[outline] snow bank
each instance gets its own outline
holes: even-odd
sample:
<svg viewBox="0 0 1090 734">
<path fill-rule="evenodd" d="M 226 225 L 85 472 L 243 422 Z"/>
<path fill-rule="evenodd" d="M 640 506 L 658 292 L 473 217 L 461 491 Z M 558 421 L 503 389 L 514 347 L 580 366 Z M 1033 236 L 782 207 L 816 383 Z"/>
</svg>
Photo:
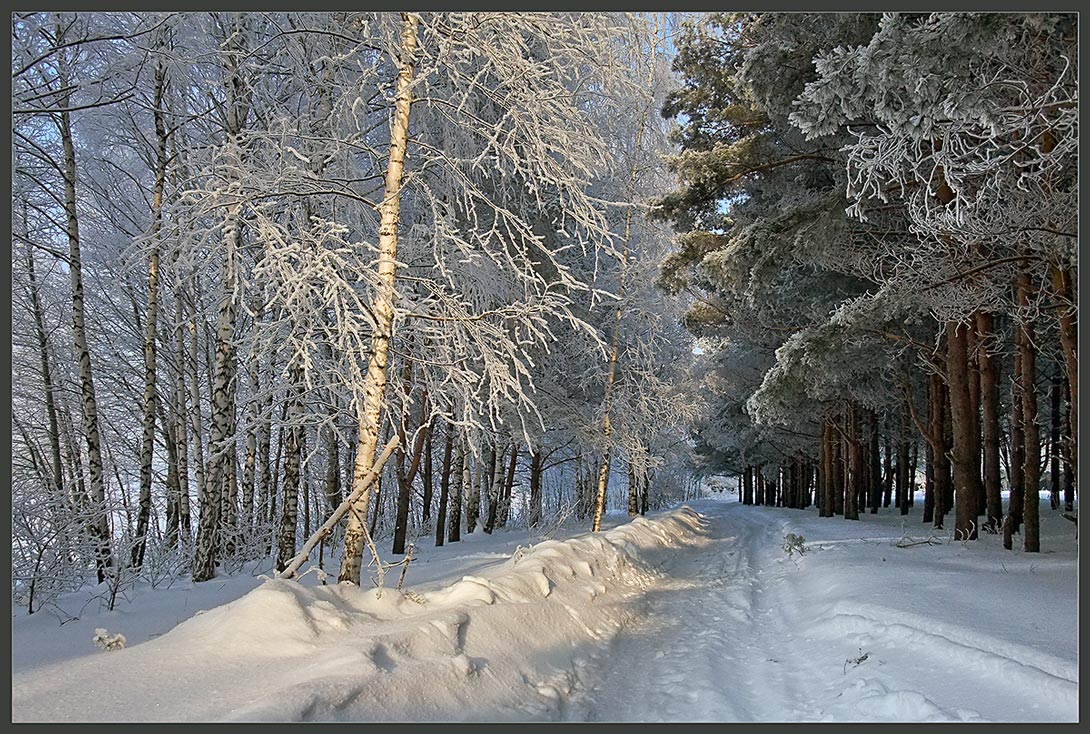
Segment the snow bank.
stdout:
<svg viewBox="0 0 1090 734">
<path fill-rule="evenodd" d="M 432 591 L 360 589 L 349 585 L 306 587 L 292 581 L 269 579 L 240 599 L 194 616 L 161 637 L 111 653 L 43 667 L 13 678 L 13 721 L 401 720 L 523 720 L 561 717 L 563 705 L 579 684 L 579 672 L 601 654 L 606 644 L 640 610 L 639 597 L 660 576 L 655 564 L 661 551 L 702 542 L 705 520 L 685 506 L 652 520 L 642 518 L 606 532 L 541 543 L 521 550 L 504 563 Z"/>
</svg>

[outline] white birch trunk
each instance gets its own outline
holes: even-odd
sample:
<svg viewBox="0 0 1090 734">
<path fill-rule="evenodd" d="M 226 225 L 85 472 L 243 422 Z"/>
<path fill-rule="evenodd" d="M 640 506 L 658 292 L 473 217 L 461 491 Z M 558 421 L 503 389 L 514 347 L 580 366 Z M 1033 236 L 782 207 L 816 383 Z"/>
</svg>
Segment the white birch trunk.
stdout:
<svg viewBox="0 0 1090 734">
<path fill-rule="evenodd" d="M 110 532 L 106 502 L 101 443 L 96 399 L 90 354 L 87 341 L 76 189 L 77 172 L 70 113 L 66 111 L 59 113 L 58 126 L 64 153 L 64 202 L 69 250 L 69 268 L 72 302 L 72 316 L 75 357 L 79 366 L 83 428 L 87 448 L 88 486 L 91 515 L 88 528 L 96 544 L 95 553 L 97 575 L 100 583 L 105 580 L 112 561 Z M 67 60 L 67 51 L 61 50 L 59 57 L 60 85 L 66 89 L 71 84 Z M 60 107 L 67 108 L 70 104 L 70 93 L 65 93 L 60 100 Z M 57 24 L 58 43 L 62 41 L 63 33 Z"/>
<path fill-rule="evenodd" d="M 380 284 L 372 305 L 375 323 L 362 404 L 359 410 L 359 431 L 353 477 L 353 491 L 364 483 L 373 465 L 381 421 L 387 375 L 388 356 L 394 313 L 400 194 L 408 136 L 413 76 L 413 59 L 417 46 L 418 16 L 403 12 L 395 107 L 392 123 L 388 164 L 385 181 L 385 195 L 380 207 L 380 214 L 378 275 Z M 349 513 L 339 580 L 359 584 L 370 490 L 361 492 Z"/>
<path fill-rule="evenodd" d="M 131 566 L 137 569 L 142 566 L 146 548 L 146 540 L 151 510 L 152 458 L 153 460 L 156 396 L 156 360 L 160 250 L 160 232 L 162 220 L 162 207 L 167 165 L 167 134 L 162 107 L 165 84 L 165 71 L 161 61 L 156 64 L 155 75 L 154 120 L 157 141 L 155 181 L 152 203 L 152 215 L 148 264 L 148 285 L 143 354 L 144 358 L 144 386 L 142 398 L 142 434 L 139 477 L 140 484 L 139 503 L 135 543 L 132 549 Z"/>
<path fill-rule="evenodd" d="M 615 314 L 615 330 L 608 373 L 606 381 L 602 429 L 603 433 L 604 452 L 597 480 L 597 490 L 594 502 L 592 532 L 599 532 L 606 502 L 606 497 L 611 459 L 611 447 L 613 429 L 611 419 L 612 395 L 614 385 L 622 335 L 624 296 L 625 298 L 628 254 L 631 236 L 632 207 L 626 210 L 622 250 L 620 260 L 620 278 L 619 299 Z M 641 117 L 637 128 L 629 184 L 629 202 L 634 198 L 638 171 L 639 153 L 646 124 L 648 109 Z M 652 88 L 656 46 L 652 45 L 652 50 L 649 62 L 648 89 Z"/>
</svg>

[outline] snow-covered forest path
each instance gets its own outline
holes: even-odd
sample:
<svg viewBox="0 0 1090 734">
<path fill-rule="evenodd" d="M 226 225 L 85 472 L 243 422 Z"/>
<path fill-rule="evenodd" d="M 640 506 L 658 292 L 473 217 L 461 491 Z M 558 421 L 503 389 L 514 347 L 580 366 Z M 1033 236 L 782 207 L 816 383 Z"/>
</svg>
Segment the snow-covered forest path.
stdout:
<svg viewBox="0 0 1090 734">
<path fill-rule="evenodd" d="M 926 538 L 929 528 L 888 511 L 853 522 L 819 518 L 811 512 L 707 500 L 623 523 L 605 532 L 530 543 L 519 533 L 482 534 L 449 548 L 423 549 L 404 592 L 253 579 L 232 602 L 174 610 L 190 617 L 164 634 L 135 637 L 145 615 L 163 615 L 162 604 L 128 608 L 49 629 L 44 619 L 16 620 L 12 634 L 22 668 L 12 672 L 14 721 L 98 720 L 235 721 L 840 721 L 1075 721 L 1078 713 L 1076 549 L 1068 522 L 1043 509 L 1043 527 L 1052 553 L 1005 552 L 994 534 L 966 546 L 944 538 L 897 548 L 901 537 Z M 135 635 L 126 649 L 31 665 L 25 662 L 49 635 L 68 634 L 75 624 L 84 630 L 70 645 L 90 647 L 88 631 L 96 625 Z M 783 541 L 791 533 L 804 537 L 805 554 L 786 554 Z"/>
<path fill-rule="evenodd" d="M 662 581 L 646 598 L 646 615 L 617 637 L 597 674 L 601 675 L 578 707 L 580 717 L 591 720 L 681 721 L 693 718 L 724 721 L 758 720 L 771 711 L 789 720 L 799 718 L 793 712 L 800 674 L 787 668 L 795 662 L 790 651 L 792 635 L 782 616 L 767 607 L 765 587 L 769 580 L 769 566 L 777 560 L 767 552 L 782 524 L 762 513 L 723 511 L 727 505 L 703 513 L 708 540 L 705 546 L 665 556 Z"/>
<path fill-rule="evenodd" d="M 928 556 L 944 558 L 945 565 L 970 549 L 959 545 L 895 548 L 902 531 L 886 537 L 875 525 L 834 523 L 791 511 L 745 507 L 732 503 L 699 503 L 706 543 L 662 556 L 662 581 L 645 596 L 645 614 L 616 636 L 597 668 L 583 674 L 592 683 L 567 709 L 570 719 L 610 721 L 1008 720 L 1074 718 L 1077 710 L 1077 663 L 1075 657 L 1074 610 L 1047 594 L 1061 588 L 1030 589 L 1022 585 L 1040 570 L 1026 564 L 1022 553 L 983 571 L 975 584 L 959 585 L 951 572 L 931 568 Z M 1070 633 L 1070 655 L 1055 656 L 1038 648 L 1044 628 L 1060 638 L 1050 618 Z M 1008 577 L 1009 588 L 990 597 L 1010 599 L 1009 618 L 1002 623 L 985 602 L 994 582 L 1004 582 L 994 571 Z M 788 532 L 810 537 L 808 555 L 787 555 L 782 544 Z M 1021 626 L 1031 646 L 990 634 L 1017 635 Z M 858 533 L 857 537 L 827 537 L 830 532 Z M 839 575 L 831 564 L 847 564 Z"/>
</svg>

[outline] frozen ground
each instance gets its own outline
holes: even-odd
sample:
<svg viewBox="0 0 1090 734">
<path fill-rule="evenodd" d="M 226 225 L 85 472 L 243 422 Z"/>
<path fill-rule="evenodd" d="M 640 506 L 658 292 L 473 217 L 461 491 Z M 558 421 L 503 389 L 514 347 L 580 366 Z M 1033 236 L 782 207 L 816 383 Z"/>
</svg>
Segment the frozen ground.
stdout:
<svg viewBox="0 0 1090 734">
<path fill-rule="evenodd" d="M 1077 551 L 1071 525 L 1043 505 L 1043 554 L 1003 551 L 996 535 L 965 546 L 943 537 L 941 545 L 894 546 L 905 533 L 922 541 L 928 534 L 915 513 L 904 527 L 893 510 L 855 522 L 818 518 L 811 512 L 702 501 L 610 530 L 535 543 L 523 531 L 482 535 L 439 549 L 422 547 L 406 578 L 406 593 L 316 585 L 312 574 L 303 585 L 246 575 L 137 592 L 114 613 L 99 613 L 95 602 L 74 595 L 63 607 L 81 618 L 62 625 L 47 613 L 13 616 L 13 721 L 251 720 L 954 721 L 1077 721 Z M 102 653 L 90 641 L 96 626 L 126 635 L 127 649 Z M 805 537 L 806 554 L 787 556 L 782 546 L 788 532 Z"/>
</svg>

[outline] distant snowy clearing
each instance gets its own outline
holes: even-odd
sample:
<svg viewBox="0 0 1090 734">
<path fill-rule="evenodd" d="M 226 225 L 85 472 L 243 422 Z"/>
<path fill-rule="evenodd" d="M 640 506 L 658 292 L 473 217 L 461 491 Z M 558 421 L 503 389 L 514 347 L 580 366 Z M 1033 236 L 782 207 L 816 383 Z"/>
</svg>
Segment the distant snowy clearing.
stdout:
<svg viewBox="0 0 1090 734">
<path fill-rule="evenodd" d="M 1076 582 L 1077 552 L 1070 524 L 1042 506 L 1043 546 L 1057 551 L 1033 554 L 1003 552 L 997 535 L 964 546 L 943 536 L 941 544 L 895 547 L 905 534 L 925 540 L 929 528 L 887 510 L 853 524 L 792 510 L 701 501 L 606 531 L 528 545 L 525 531 L 479 536 L 440 549 L 424 548 L 407 573 L 405 591 L 352 587 L 238 577 L 140 593 L 113 613 L 97 613 L 92 602 L 80 619 L 61 626 L 46 612 L 13 619 L 13 721 L 601 720 L 664 721 L 1077 721 L 1078 707 Z M 126 649 L 101 653 L 91 642 L 95 627 L 126 635 Z M 787 534 L 801 535 L 804 554 L 784 551 Z M 183 620 L 157 637 L 156 626 Z M 195 604 L 223 604 L 201 613 Z"/>
</svg>

